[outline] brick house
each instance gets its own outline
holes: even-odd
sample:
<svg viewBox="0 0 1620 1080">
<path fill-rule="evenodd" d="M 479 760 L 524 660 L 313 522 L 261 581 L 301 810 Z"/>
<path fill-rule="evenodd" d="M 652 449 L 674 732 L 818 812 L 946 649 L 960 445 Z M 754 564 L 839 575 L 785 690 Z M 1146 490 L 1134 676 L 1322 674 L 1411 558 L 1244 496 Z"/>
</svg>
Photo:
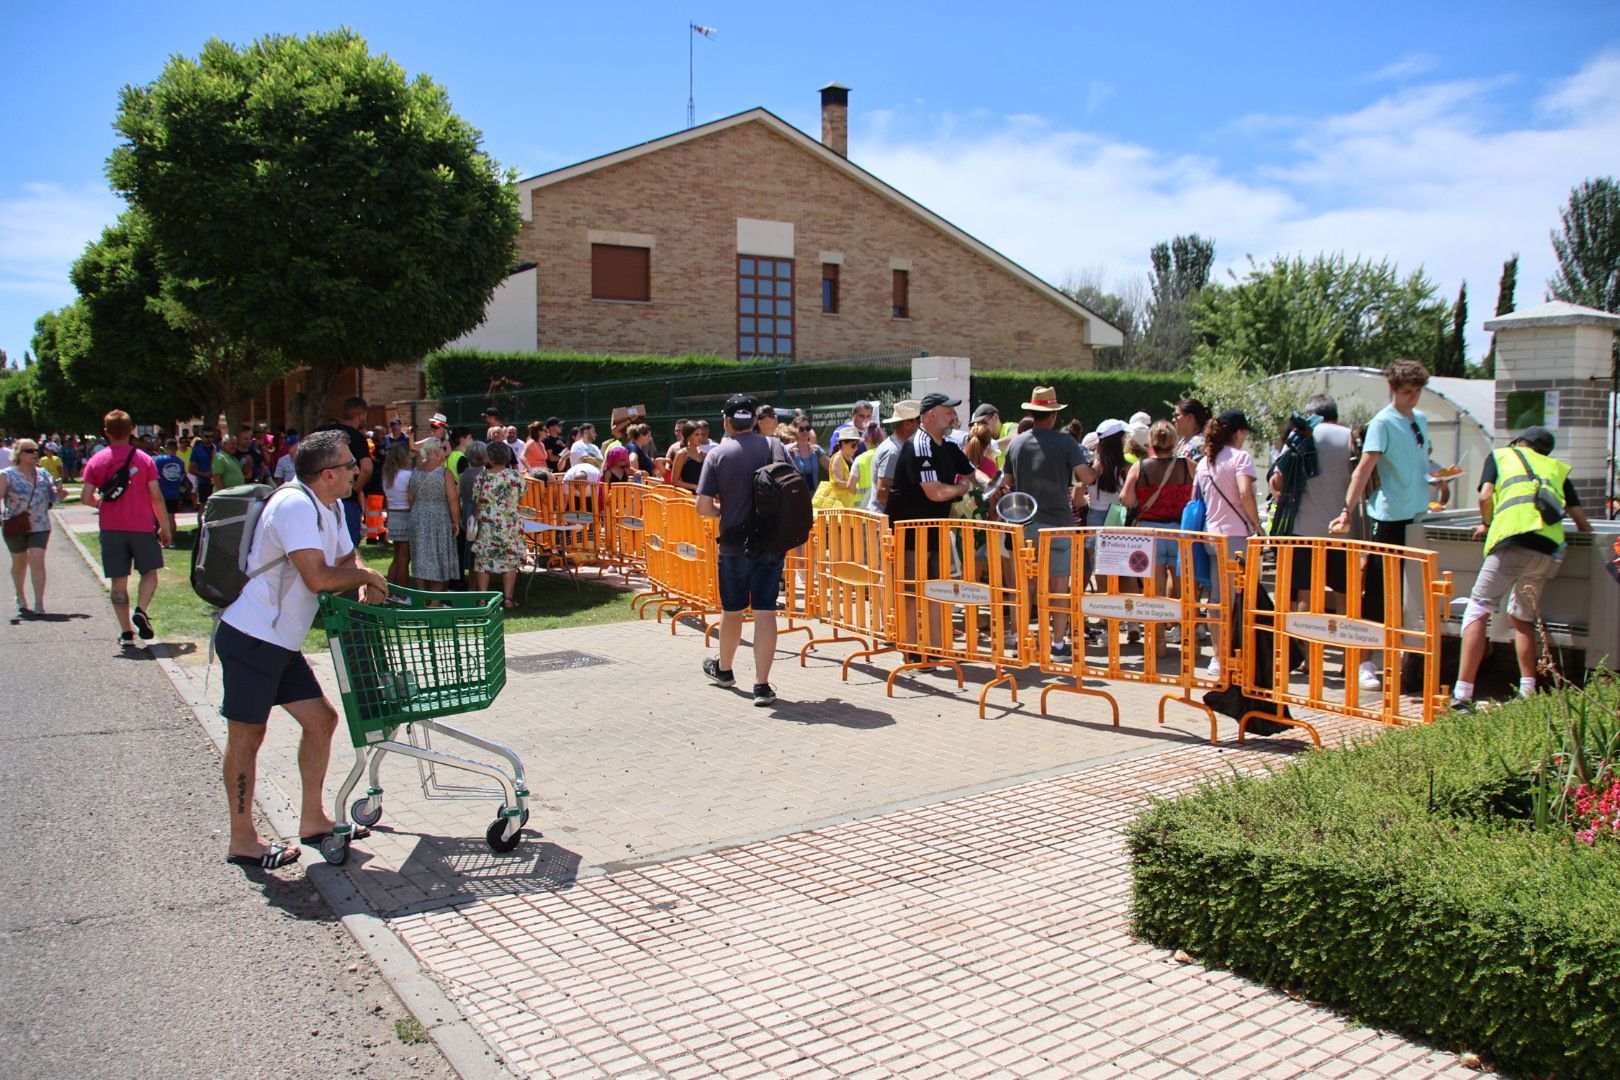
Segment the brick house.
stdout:
<svg viewBox="0 0 1620 1080">
<path fill-rule="evenodd" d="M 520 267 L 497 289 L 484 324 L 446 347 L 678 355 L 694 351 L 732 357 L 775 356 L 809 360 L 921 348 L 933 354 L 971 357 L 978 369 L 1092 368 L 1095 348 L 1121 345 L 1121 332 L 1091 310 L 847 159 L 848 88 L 831 83 L 822 89 L 822 138 L 818 141 L 760 107 L 517 182 L 523 224 L 518 243 Z M 360 392 L 375 403 L 418 396 L 414 366 L 359 374 Z"/>
</svg>

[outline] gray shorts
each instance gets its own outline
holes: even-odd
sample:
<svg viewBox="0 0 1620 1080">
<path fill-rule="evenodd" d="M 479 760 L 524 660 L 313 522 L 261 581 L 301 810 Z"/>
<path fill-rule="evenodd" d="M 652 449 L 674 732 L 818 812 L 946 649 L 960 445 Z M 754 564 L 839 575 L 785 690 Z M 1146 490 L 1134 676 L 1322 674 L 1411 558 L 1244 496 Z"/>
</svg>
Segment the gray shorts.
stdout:
<svg viewBox="0 0 1620 1080">
<path fill-rule="evenodd" d="M 1556 575 L 1561 560 L 1553 556 L 1518 545 L 1503 545 L 1484 558 L 1470 596 L 1471 601 L 1490 613 L 1500 613 L 1503 597 L 1507 598 L 1507 612 L 1511 617 L 1530 623 L 1538 617 L 1541 593 L 1547 581 Z"/>
<path fill-rule="evenodd" d="M 116 579 L 130 576 L 132 562 L 137 573 L 144 574 L 161 569 L 164 562 L 162 549 L 155 533 L 147 532 L 113 530 L 100 532 L 103 572 L 106 577 Z"/>
</svg>

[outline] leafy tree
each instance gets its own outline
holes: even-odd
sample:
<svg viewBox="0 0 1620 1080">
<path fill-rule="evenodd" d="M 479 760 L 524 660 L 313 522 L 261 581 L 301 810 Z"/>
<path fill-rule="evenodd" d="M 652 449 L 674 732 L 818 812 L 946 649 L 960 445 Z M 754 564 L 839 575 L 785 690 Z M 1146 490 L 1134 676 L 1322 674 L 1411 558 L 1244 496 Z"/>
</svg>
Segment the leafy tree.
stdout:
<svg viewBox="0 0 1620 1080">
<path fill-rule="evenodd" d="M 1096 349 L 1096 365 L 1099 370 L 1129 369 L 1139 367 L 1139 344 L 1146 318 L 1146 291 L 1140 279 L 1129 280 L 1116 293 L 1105 286 L 1102 273 L 1093 269 L 1070 275 L 1059 289 L 1120 329 L 1125 343 L 1117 348 Z"/>
<path fill-rule="evenodd" d="M 1457 299 L 1449 314 L 1449 330 L 1445 318 L 1438 324 L 1435 351 L 1431 370 L 1436 376 L 1463 377 L 1467 374 L 1465 335 L 1468 311 L 1466 281 L 1461 286 Z"/>
<path fill-rule="evenodd" d="M 241 408 L 268 383 L 286 372 L 285 360 L 259 346 L 223 335 L 174 298 L 182 288 L 161 269 L 161 259 L 146 217 L 133 207 L 85 249 L 70 271 L 88 321 L 89 334 L 82 350 L 61 356 L 64 378 L 98 410 L 121 407 L 136 416 L 162 422 L 178 417 L 200 416 L 213 423 L 223 412 L 234 427 Z"/>
<path fill-rule="evenodd" d="M 1264 266 L 1251 261 L 1247 275 L 1227 288 L 1207 288 L 1199 296 L 1192 327 L 1204 337 L 1194 351 L 1194 359 L 1232 357 L 1268 374 L 1313 367 L 1345 365 L 1381 368 L 1394 359 L 1432 355 L 1435 329 L 1445 317 L 1447 305 L 1435 299 L 1434 288 L 1419 270 L 1402 279 L 1388 261 L 1347 261 L 1339 254 L 1311 258 L 1278 256 Z"/>
<path fill-rule="evenodd" d="M 1191 233 L 1156 245 L 1149 251 L 1152 270 L 1150 278 L 1151 301 L 1148 310 L 1141 352 L 1143 365 L 1158 370 L 1178 370 L 1184 366 L 1192 354 L 1197 339 L 1193 323 L 1198 299 L 1208 285 L 1215 254 L 1214 241 Z"/>
<path fill-rule="evenodd" d="M 1566 207 L 1560 211 L 1562 230 L 1551 235 L 1558 263 L 1558 271 L 1548 283 L 1548 297 L 1620 314 L 1620 185 L 1610 176 L 1585 181 L 1572 190 Z M 1616 335 L 1613 347 L 1614 356 L 1611 388 L 1620 381 L 1620 335 Z"/>
<path fill-rule="evenodd" d="M 125 139 L 108 162 L 113 186 L 149 217 L 162 271 L 174 281 L 169 297 L 226 341 L 249 342 L 308 369 L 303 390 L 289 405 L 303 428 L 322 418 L 328 394 L 343 368 L 414 360 L 480 323 L 489 297 L 512 263 L 519 220 L 516 197 L 497 165 L 479 147 L 481 135 L 451 110 L 445 91 L 423 75 L 408 81 L 402 68 L 385 56 L 373 56 L 361 36 L 347 29 L 303 38 L 270 36 L 242 49 L 211 39 L 197 58 L 174 57 L 155 82 L 123 90 L 115 127 Z"/>
<path fill-rule="evenodd" d="M 1514 311 L 1519 256 L 1516 251 L 1503 265 L 1495 311 L 1497 317 Z M 1480 366 L 1479 373 L 1481 377 L 1494 379 L 1496 354 L 1494 333 L 1490 349 Z"/>
<path fill-rule="evenodd" d="M 10 367 L 9 359 L 4 349 L 0 347 L 0 372 Z"/>
<path fill-rule="evenodd" d="M 15 437 L 35 434 L 50 425 L 41 423 L 41 415 L 35 410 L 36 372 L 27 368 L 0 369 L 0 432 Z"/>
<path fill-rule="evenodd" d="M 75 356 L 88 349 L 89 329 L 82 302 L 77 300 L 57 311 L 46 313 L 36 320 L 32 346 L 37 361 L 29 373 L 35 378 L 30 403 L 36 417 L 45 421 L 45 426 L 58 430 L 98 431 L 106 409 L 99 411 L 73 388 L 65 376 L 64 358 Z"/>
</svg>

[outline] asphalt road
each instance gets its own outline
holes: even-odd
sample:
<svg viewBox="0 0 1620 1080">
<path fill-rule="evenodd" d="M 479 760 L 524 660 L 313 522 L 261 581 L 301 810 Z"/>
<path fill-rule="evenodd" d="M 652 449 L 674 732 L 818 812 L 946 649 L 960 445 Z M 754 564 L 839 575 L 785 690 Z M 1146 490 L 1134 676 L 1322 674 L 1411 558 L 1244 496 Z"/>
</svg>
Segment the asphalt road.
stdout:
<svg viewBox="0 0 1620 1080">
<path fill-rule="evenodd" d="M 0 1076 L 61 1078 L 442 1077 L 455 1075 L 432 1042 L 405 1044 L 395 1030 L 410 1015 L 296 865 L 270 874 L 225 864 L 225 810 L 218 755 L 157 665 L 143 653 L 122 654 L 115 642 L 117 627 L 104 592 L 60 530 L 49 549 L 48 621 L 16 619 L 9 587 L 0 594 L 0 857 Z"/>
</svg>

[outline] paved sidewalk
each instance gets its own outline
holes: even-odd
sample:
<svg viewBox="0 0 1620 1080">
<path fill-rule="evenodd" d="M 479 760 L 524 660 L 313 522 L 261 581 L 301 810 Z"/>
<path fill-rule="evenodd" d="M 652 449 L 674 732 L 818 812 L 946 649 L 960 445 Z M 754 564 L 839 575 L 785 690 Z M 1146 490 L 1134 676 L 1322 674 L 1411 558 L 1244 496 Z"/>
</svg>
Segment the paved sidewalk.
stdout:
<svg viewBox="0 0 1620 1080">
<path fill-rule="evenodd" d="M 977 716 L 978 668 L 961 691 L 943 674 L 900 679 L 893 699 L 883 696 L 887 668 L 857 668 L 841 683 L 832 646 L 804 668 L 784 653 L 772 675 L 782 701 L 756 710 L 741 693 L 711 687 L 700 677 L 701 633 L 647 622 L 510 636 L 508 687 L 494 708 L 458 722 L 511 745 L 525 758 L 535 799 L 529 836 L 513 856 L 492 855 L 481 838 L 499 799 L 452 802 L 424 799 L 411 762 L 385 765 L 385 819 L 353 851 L 345 873 L 514 1072 L 538 1076 L 1167 1076 L 1475 1076 L 1452 1056 L 1344 1022 L 1331 1013 L 1130 940 L 1126 918 L 1129 880 L 1121 831 L 1149 796 L 1181 791 L 1203 776 L 1264 768 L 1303 748 L 1303 735 L 1210 747 L 1204 714 L 1172 707 L 1170 724 L 1156 725 L 1157 691 L 1116 685 L 1124 726 L 1113 728 L 1104 703 L 1060 694 L 1041 718 L 1038 675 L 1026 675 L 1020 706 L 994 691 L 986 720 Z M 261 763 L 285 795 L 295 793 L 292 725 L 273 721 Z M 1322 719 L 1327 743 L 1375 730 L 1350 720 Z M 346 770 L 347 747 L 335 753 L 330 789 Z M 183 669 L 200 691 L 201 659 L 191 657 Z M 330 687 L 330 660 L 314 663 Z"/>
</svg>

